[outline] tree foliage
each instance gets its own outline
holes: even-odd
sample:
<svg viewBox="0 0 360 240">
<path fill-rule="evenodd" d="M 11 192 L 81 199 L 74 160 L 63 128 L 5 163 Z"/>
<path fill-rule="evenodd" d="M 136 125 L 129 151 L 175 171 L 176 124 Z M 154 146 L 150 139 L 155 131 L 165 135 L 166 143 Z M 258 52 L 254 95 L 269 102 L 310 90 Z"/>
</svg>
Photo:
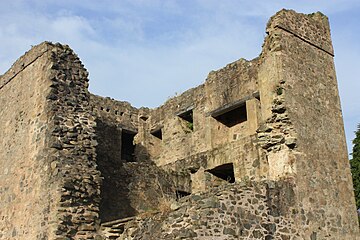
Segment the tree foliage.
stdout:
<svg viewBox="0 0 360 240">
<path fill-rule="evenodd" d="M 357 131 L 355 133 L 355 137 L 353 140 L 353 147 L 352 158 L 350 161 L 352 176 L 353 180 L 354 190 L 356 202 L 357 209 L 359 209 L 360 207 L 360 123 L 357 127 Z"/>
</svg>

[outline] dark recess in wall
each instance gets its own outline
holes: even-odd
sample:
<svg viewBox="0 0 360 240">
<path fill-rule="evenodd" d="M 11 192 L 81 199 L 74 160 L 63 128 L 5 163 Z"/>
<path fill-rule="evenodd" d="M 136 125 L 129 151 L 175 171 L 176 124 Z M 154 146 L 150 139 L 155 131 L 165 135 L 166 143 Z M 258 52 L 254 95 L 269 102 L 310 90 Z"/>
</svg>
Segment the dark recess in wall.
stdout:
<svg viewBox="0 0 360 240">
<path fill-rule="evenodd" d="M 135 144 L 133 143 L 136 133 L 123 129 L 122 131 L 122 135 L 121 152 L 121 159 L 127 161 L 127 162 L 131 162 L 135 161 L 134 154 L 135 148 Z"/>
<path fill-rule="evenodd" d="M 161 140 L 162 140 L 162 128 L 158 128 L 158 129 L 153 130 L 150 132 L 151 134 L 152 135 Z"/>
<path fill-rule="evenodd" d="M 247 121 L 247 112 L 246 105 L 244 102 L 244 104 L 234 107 L 236 108 L 231 108 L 216 116 L 213 116 L 215 119 L 228 127 L 232 127 L 243 122 Z"/>
<path fill-rule="evenodd" d="M 96 138 L 98 145 L 96 149 L 96 159 L 97 167 L 100 172 L 103 179 L 100 189 L 100 195 L 101 199 L 100 204 L 100 210 L 99 214 L 101 222 L 106 222 L 134 215 L 135 211 L 131 206 L 128 197 L 129 193 L 128 186 L 128 178 L 126 172 L 123 167 L 124 160 L 122 160 L 121 143 L 125 141 L 125 145 L 130 143 L 130 138 L 135 134 L 124 135 L 122 130 L 116 126 L 105 121 L 98 119 L 96 121 Z M 129 149 L 125 147 L 126 151 L 133 151 L 132 147 Z"/>
<path fill-rule="evenodd" d="M 216 167 L 206 171 L 208 172 L 215 176 L 231 183 L 234 183 L 235 181 L 234 170 L 233 163 L 227 163 L 229 164 L 224 164 Z"/>
</svg>

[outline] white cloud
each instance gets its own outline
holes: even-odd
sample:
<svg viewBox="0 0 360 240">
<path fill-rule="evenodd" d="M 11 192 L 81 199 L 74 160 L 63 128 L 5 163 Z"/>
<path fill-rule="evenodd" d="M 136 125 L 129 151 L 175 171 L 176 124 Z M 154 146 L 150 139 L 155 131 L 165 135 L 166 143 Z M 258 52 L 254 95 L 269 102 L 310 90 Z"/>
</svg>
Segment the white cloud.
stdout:
<svg viewBox="0 0 360 240">
<path fill-rule="evenodd" d="M 82 40 L 86 37 L 90 37 L 96 35 L 95 31 L 92 28 L 88 22 L 84 18 L 77 16 L 62 16 L 54 19 L 55 20 L 50 21 L 49 27 L 47 35 L 52 38 L 66 39 L 71 40 Z"/>
</svg>

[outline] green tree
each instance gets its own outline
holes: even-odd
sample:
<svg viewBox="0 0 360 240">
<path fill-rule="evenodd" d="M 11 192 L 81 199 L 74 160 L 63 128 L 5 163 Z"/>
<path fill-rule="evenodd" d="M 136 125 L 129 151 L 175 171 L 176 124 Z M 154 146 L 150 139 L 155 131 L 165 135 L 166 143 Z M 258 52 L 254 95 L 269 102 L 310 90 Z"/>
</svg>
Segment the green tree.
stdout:
<svg viewBox="0 0 360 240">
<path fill-rule="evenodd" d="M 353 141 L 353 147 L 352 158 L 350 161 L 352 176 L 354 188 L 355 197 L 357 209 L 359 209 L 360 207 L 360 123 L 357 127 L 357 131 L 355 133 L 355 137 Z"/>
</svg>

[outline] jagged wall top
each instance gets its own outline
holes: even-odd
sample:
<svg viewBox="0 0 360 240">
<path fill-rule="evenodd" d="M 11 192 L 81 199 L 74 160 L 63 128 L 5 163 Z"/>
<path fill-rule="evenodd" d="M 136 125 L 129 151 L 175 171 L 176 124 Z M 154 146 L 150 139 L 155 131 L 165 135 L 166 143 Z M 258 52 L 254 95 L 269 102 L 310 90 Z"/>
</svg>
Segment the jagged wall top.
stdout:
<svg viewBox="0 0 360 240">
<path fill-rule="evenodd" d="M 276 13 L 269 21 L 266 28 L 266 32 L 269 33 L 272 29 L 276 28 L 280 28 L 286 31 L 291 33 L 309 43 L 323 50 L 332 55 L 334 55 L 334 52 L 331 40 L 330 30 L 328 18 L 320 12 L 309 14 L 304 14 L 298 13 L 293 10 L 287 10 L 283 9 Z"/>
</svg>

